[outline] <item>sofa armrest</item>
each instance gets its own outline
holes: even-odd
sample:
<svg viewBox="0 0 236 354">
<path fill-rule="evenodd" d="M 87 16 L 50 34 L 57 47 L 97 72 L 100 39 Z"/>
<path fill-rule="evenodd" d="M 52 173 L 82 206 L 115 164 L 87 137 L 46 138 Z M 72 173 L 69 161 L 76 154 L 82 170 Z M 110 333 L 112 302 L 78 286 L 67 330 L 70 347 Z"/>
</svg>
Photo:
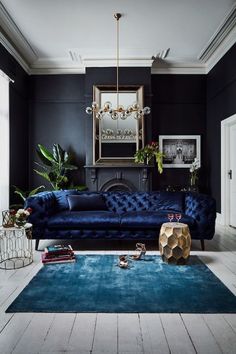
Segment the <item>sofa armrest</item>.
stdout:
<svg viewBox="0 0 236 354">
<path fill-rule="evenodd" d="M 215 199 L 207 195 L 188 192 L 190 193 L 186 193 L 185 202 L 185 214 L 190 216 L 195 219 L 195 221 L 197 224 L 199 232 L 199 238 L 203 239 L 209 239 L 213 238 L 215 231 L 216 208 L 216 204 Z"/>
<path fill-rule="evenodd" d="M 53 192 L 42 192 L 30 197 L 28 197 L 25 202 L 25 208 L 31 208 L 32 212 L 30 216 L 28 217 L 28 221 L 33 224 L 34 228 L 44 228 L 47 223 L 48 219 L 48 217 L 54 213 L 56 208 L 55 197 Z"/>
</svg>

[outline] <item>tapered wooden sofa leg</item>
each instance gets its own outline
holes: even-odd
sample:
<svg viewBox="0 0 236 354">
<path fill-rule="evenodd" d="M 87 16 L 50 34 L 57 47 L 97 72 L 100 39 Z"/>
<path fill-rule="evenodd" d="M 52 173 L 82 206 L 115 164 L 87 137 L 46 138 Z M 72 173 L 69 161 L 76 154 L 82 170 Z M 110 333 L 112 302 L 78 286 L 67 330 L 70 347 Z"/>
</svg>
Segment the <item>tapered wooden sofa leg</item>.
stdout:
<svg viewBox="0 0 236 354">
<path fill-rule="evenodd" d="M 37 239 L 35 241 L 35 250 L 38 251 L 39 241 L 41 240 Z"/>
<path fill-rule="evenodd" d="M 200 240 L 201 244 L 202 251 L 203 251 L 205 250 L 205 246 L 204 239 L 202 239 Z"/>
</svg>

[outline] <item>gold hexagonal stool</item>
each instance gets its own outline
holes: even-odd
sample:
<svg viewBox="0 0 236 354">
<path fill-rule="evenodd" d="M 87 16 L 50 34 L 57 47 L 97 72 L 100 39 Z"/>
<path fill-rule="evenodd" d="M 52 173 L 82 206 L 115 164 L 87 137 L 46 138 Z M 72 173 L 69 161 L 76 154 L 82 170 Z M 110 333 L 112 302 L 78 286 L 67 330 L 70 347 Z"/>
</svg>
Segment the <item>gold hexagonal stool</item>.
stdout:
<svg viewBox="0 0 236 354">
<path fill-rule="evenodd" d="M 191 237 L 188 225 L 183 223 L 173 222 L 169 222 L 163 224 L 160 231 L 159 242 L 159 250 L 161 255 L 164 262 L 172 264 L 186 264 L 190 255 Z"/>
</svg>

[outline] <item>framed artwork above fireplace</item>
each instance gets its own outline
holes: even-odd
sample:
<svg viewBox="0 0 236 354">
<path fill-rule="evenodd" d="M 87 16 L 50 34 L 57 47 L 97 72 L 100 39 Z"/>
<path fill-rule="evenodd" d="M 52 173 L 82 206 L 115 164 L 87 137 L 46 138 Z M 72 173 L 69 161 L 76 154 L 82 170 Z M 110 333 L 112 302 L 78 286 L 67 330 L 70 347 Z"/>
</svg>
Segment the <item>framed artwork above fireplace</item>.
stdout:
<svg viewBox="0 0 236 354">
<path fill-rule="evenodd" d="M 199 161 L 199 164 L 201 164 L 201 139 L 200 135 L 159 135 L 159 146 L 160 150 L 164 153 L 163 164 L 163 168 L 189 168 L 193 162 L 196 157 Z"/>
</svg>

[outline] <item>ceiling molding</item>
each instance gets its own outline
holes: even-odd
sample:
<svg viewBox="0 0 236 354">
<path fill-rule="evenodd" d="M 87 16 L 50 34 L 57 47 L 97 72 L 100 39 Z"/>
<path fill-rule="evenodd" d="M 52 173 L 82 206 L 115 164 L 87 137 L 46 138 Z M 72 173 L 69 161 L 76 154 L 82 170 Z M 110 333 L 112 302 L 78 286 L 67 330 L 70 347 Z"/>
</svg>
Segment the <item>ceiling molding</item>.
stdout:
<svg viewBox="0 0 236 354">
<path fill-rule="evenodd" d="M 36 60 L 37 56 L 35 52 L 32 47 L 23 35 L 20 30 L 15 23 L 1 2 L 0 3 L 0 20 L 1 26 L 6 33 L 17 48 L 18 51 L 27 63 L 30 63 Z"/>
<path fill-rule="evenodd" d="M 85 68 L 77 68 L 65 67 L 62 67 L 58 68 L 31 68 L 30 73 L 30 75 L 54 75 L 71 74 L 85 74 Z"/>
<path fill-rule="evenodd" d="M 155 64 L 155 68 L 154 65 L 151 70 L 152 75 L 153 74 L 206 74 L 206 64 L 202 63 L 194 63 L 184 62 L 164 61 L 160 61 L 159 66 L 157 61 Z"/>
<path fill-rule="evenodd" d="M 207 67 L 207 71 L 208 73 L 224 55 L 234 44 L 236 41 L 236 4 L 234 4 L 229 12 L 223 21 L 217 29 L 205 47 L 203 48 L 198 57 L 198 59 L 205 63 Z"/>
<path fill-rule="evenodd" d="M 118 61 L 114 58 L 103 58 L 89 57 L 91 58 L 82 57 L 82 61 L 85 67 L 116 67 Z M 134 57 L 130 58 L 126 57 L 128 58 L 119 58 L 119 66 L 128 67 L 151 67 L 154 59 L 150 58 Z"/>
<path fill-rule="evenodd" d="M 30 75 L 30 69 L 28 64 L 19 53 L 6 37 L 0 32 L 0 42 L 5 48 L 15 59 L 21 66 L 26 72 L 27 73 Z"/>
<path fill-rule="evenodd" d="M 231 31 L 224 39 L 221 43 L 215 50 L 213 54 L 211 56 L 207 61 L 206 64 L 207 68 L 207 72 L 206 73 L 210 72 L 210 71 L 218 62 L 228 51 L 236 42 L 236 25 Z"/>
</svg>

